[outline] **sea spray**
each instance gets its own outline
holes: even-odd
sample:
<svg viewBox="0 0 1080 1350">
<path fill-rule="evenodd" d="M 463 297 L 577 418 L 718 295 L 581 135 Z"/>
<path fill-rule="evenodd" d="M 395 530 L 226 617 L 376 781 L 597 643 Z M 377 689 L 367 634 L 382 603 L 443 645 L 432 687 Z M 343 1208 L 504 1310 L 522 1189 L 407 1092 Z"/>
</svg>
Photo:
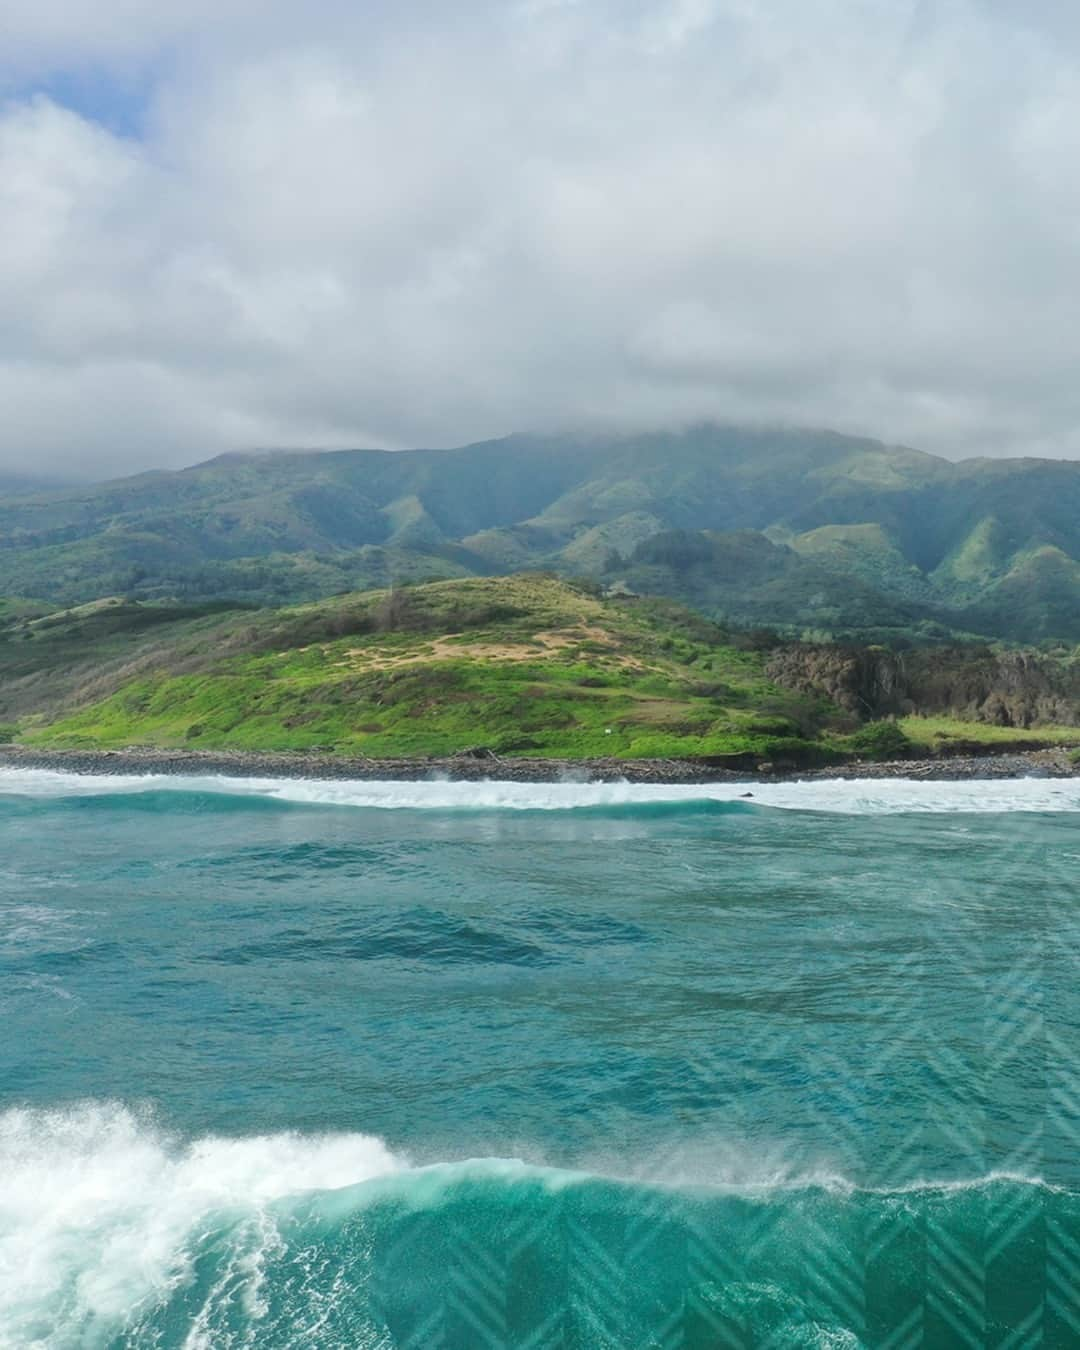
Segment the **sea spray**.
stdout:
<svg viewBox="0 0 1080 1350">
<path fill-rule="evenodd" d="M 195 1281 L 198 1253 L 211 1232 L 219 1235 L 228 1264 L 247 1273 L 242 1277 L 247 1313 L 258 1316 L 263 1261 L 280 1243 L 272 1206 L 286 1197 L 346 1186 L 403 1168 L 379 1140 L 355 1134 L 305 1138 L 291 1134 L 237 1139 L 213 1137 L 182 1143 L 156 1126 L 152 1118 L 112 1103 L 87 1102 L 62 1110 L 11 1110 L 0 1115 L 0 1345 L 109 1343 L 121 1330 L 164 1316 L 173 1298 Z"/>
</svg>

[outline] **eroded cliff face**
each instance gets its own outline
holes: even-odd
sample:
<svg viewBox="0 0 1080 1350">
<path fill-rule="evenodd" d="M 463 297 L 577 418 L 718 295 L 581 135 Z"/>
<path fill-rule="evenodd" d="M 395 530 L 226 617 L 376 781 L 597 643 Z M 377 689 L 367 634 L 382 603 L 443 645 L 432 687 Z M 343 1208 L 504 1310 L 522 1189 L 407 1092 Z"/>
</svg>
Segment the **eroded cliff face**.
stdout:
<svg viewBox="0 0 1080 1350">
<path fill-rule="evenodd" d="M 1044 725 L 1080 725 L 1080 659 L 1065 660 L 1035 652 L 955 647 L 894 652 L 886 649 L 797 644 L 774 651 L 766 668 L 770 678 L 783 688 L 826 697 L 860 720 L 895 715 L 943 715 L 1020 729 Z"/>
</svg>

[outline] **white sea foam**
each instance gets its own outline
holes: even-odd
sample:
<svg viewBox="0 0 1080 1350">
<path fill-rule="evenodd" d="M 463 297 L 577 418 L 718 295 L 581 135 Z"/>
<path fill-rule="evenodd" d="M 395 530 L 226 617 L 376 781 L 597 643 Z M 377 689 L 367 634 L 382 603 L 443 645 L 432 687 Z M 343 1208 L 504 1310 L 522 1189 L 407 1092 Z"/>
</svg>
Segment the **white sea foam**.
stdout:
<svg viewBox="0 0 1080 1350">
<path fill-rule="evenodd" d="M 14 1109 L 0 1115 L 0 1348 L 89 1344 L 148 1304 L 162 1299 L 189 1275 L 191 1239 L 212 1216 L 232 1213 L 245 1230 L 237 1239 L 236 1258 L 247 1265 L 250 1295 L 257 1300 L 261 1255 L 276 1244 L 276 1231 L 266 1206 L 290 1195 L 341 1188 L 401 1170 L 407 1163 L 391 1154 L 379 1139 L 358 1134 L 318 1136 L 279 1135 L 234 1139 L 210 1137 L 182 1146 L 123 1106 L 89 1102 L 66 1111 Z"/>
<path fill-rule="evenodd" d="M 743 782 L 696 785 L 647 785 L 626 783 L 576 783 L 453 782 L 441 779 L 416 782 L 242 778 L 219 775 L 93 775 L 49 770 L 0 768 L 0 795 L 47 798 L 167 791 L 260 797 L 284 802 L 384 809 L 550 811 L 703 801 L 734 802 L 751 793 L 756 804 L 775 808 L 851 814 L 928 813 L 1080 812 L 1080 779 L 1033 778 L 933 782 L 904 779 L 820 780 L 774 783 Z"/>
</svg>

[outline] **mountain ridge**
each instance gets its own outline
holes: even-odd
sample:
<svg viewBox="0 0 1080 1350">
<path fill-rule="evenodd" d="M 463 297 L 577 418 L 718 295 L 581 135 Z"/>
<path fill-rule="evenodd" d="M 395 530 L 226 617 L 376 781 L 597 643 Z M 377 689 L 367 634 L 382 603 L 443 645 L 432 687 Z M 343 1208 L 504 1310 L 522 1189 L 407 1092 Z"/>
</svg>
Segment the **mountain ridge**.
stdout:
<svg viewBox="0 0 1080 1350">
<path fill-rule="evenodd" d="M 142 599 L 225 599 L 267 603 L 307 600 L 365 586 L 543 568 L 677 598 L 722 621 L 816 634 L 936 640 L 948 634 L 1028 641 L 1080 639 L 1080 462 L 1040 459 L 950 461 L 915 449 L 833 432 L 707 424 L 679 432 L 576 436 L 517 435 L 450 449 L 230 452 L 178 471 L 154 471 L 90 487 L 0 499 L 0 593 L 69 605 L 114 592 Z"/>
</svg>

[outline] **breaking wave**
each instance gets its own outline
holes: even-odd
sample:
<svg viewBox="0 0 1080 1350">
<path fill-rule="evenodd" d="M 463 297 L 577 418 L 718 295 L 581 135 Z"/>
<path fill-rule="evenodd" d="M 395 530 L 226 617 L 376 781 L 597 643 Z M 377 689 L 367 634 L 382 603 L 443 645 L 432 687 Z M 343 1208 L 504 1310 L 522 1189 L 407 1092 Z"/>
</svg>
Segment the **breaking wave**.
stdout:
<svg viewBox="0 0 1080 1350">
<path fill-rule="evenodd" d="M 676 1321 L 690 1350 L 723 1344 L 866 1345 L 869 1325 L 898 1328 L 931 1295 L 948 1303 L 954 1329 L 983 1310 L 932 1253 L 958 1253 L 965 1271 L 993 1266 L 998 1317 L 1021 1316 L 1009 1301 L 1040 1300 L 1048 1256 L 1030 1228 L 1060 1235 L 1063 1253 L 1080 1238 L 1080 1196 L 1033 1178 L 997 1174 L 970 1181 L 910 1183 L 890 1189 L 863 1189 L 835 1176 L 726 1179 L 704 1173 L 691 1185 L 667 1186 L 490 1158 L 416 1167 L 376 1138 L 359 1134 L 178 1139 L 138 1112 L 114 1103 L 84 1103 L 66 1110 L 13 1109 L 0 1116 L 0 1347 L 158 1347 L 191 1350 L 364 1347 L 574 1344 L 605 1348 L 655 1344 Z M 559 1327 L 538 1339 L 555 1309 Z"/>
<path fill-rule="evenodd" d="M 682 785 L 558 782 L 546 783 L 464 782 L 439 779 L 405 782 L 232 777 L 224 775 L 94 775 L 52 770 L 0 768 L 0 797 L 70 800 L 121 796 L 129 808 L 140 803 L 147 809 L 251 809 L 308 805 L 394 810 L 497 812 L 692 813 L 755 811 L 759 807 L 859 815 L 933 813 L 1079 812 L 1080 779 L 1027 778 L 932 782 L 903 779 L 859 780 L 816 780 L 775 783 L 729 783 Z"/>
</svg>

